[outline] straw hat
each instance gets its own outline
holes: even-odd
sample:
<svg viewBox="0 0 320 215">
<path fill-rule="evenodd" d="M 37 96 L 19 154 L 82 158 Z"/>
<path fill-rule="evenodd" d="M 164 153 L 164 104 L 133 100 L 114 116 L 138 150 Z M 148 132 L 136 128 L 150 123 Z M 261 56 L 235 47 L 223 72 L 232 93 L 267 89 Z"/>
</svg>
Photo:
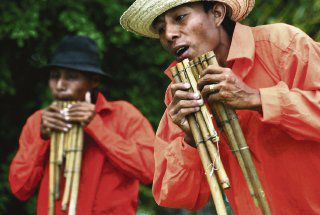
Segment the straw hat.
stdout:
<svg viewBox="0 0 320 215">
<path fill-rule="evenodd" d="M 152 27 L 152 23 L 158 16 L 171 9 L 177 6 L 187 3 L 205 1 L 203 0 L 136 0 L 123 14 L 120 19 L 120 23 L 124 29 L 146 37 L 157 38 L 159 37 Z M 250 12 L 254 6 L 255 0 L 211 0 L 223 3 L 229 6 L 231 10 L 230 18 L 234 21 L 239 21 L 245 18 Z"/>
</svg>

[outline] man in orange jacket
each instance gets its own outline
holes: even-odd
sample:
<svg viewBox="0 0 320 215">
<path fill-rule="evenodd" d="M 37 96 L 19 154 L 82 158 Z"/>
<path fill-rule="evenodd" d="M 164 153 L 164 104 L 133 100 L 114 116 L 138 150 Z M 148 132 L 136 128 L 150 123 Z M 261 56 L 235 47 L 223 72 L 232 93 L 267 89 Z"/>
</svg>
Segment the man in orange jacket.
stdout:
<svg viewBox="0 0 320 215">
<path fill-rule="evenodd" d="M 303 32 L 295 27 L 283 24 L 276 24 L 253 27 L 244 26 L 238 22 L 249 14 L 254 4 L 254 0 L 220 0 L 212 1 L 190 0 L 136 0 L 122 16 L 120 22 L 125 29 L 150 38 L 158 38 L 165 49 L 177 59 L 169 67 L 186 58 L 192 59 L 209 51 L 214 51 L 220 66 L 209 66 L 197 83 L 204 99 L 210 104 L 219 100 L 237 110 L 238 117 L 272 213 L 276 215 L 289 214 L 320 214 L 320 187 L 316 185 L 320 179 L 320 122 L 320 74 L 319 70 L 320 60 L 320 46 Z M 210 197 L 209 187 L 188 125 L 185 118 L 188 114 L 195 113 L 204 102 L 198 94 L 188 92 L 190 84 L 171 83 L 166 93 L 165 101 L 167 108 L 157 130 L 155 144 L 155 173 L 153 187 L 153 192 L 156 202 L 163 206 L 184 208 L 196 210 L 204 206 Z M 231 188 L 225 191 L 234 214 L 249 215 L 262 214 L 254 204 L 239 166 L 223 135 L 220 146 L 221 158 L 231 182 Z M 169 69 L 164 72 L 173 80 Z"/>
<path fill-rule="evenodd" d="M 50 73 L 49 86 L 55 100 L 75 100 L 80 101 L 64 111 L 59 111 L 54 101 L 46 110 L 39 110 L 29 117 L 22 131 L 19 142 L 19 149 L 12 162 L 9 175 L 9 181 L 13 194 L 21 200 L 26 200 L 39 188 L 37 203 L 37 214 L 48 214 L 49 160 L 50 131 L 68 131 L 72 122 L 81 123 L 84 127 L 84 146 L 76 214 L 82 215 L 97 214 L 135 214 L 137 206 L 137 200 L 139 185 L 139 181 L 147 184 L 152 182 L 154 167 L 153 148 L 154 132 L 147 119 L 132 105 L 124 101 L 108 102 L 100 92 L 94 93 L 101 77 L 105 75 L 100 67 L 98 50 L 94 41 L 86 37 L 78 36 L 67 36 L 62 41 L 47 67 Z M 61 197 L 55 203 L 55 214 L 68 214 L 61 211 Z M 91 91 L 92 102 L 85 98 Z M 65 183 L 61 183 L 62 191 Z"/>
</svg>

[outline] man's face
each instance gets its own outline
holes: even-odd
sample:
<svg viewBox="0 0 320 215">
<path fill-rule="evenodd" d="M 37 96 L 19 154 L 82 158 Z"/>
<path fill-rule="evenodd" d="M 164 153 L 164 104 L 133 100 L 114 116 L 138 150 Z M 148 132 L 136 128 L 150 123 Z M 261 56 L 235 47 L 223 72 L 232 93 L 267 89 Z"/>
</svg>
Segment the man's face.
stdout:
<svg viewBox="0 0 320 215">
<path fill-rule="evenodd" d="M 211 11 L 205 12 L 202 3 L 191 3 L 174 8 L 164 13 L 156 19 L 153 26 L 159 35 L 162 46 L 172 54 L 179 62 L 186 58 L 192 59 L 207 52 L 215 49 L 219 43 L 219 31 L 214 22 L 214 16 Z"/>
<path fill-rule="evenodd" d="M 90 90 L 97 85 L 87 75 L 80 72 L 73 70 L 62 68 L 56 67 L 56 68 L 50 68 L 49 86 L 53 95 L 54 99 L 59 100 L 77 100 L 84 101 L 86 92 Z"/>
</svg>

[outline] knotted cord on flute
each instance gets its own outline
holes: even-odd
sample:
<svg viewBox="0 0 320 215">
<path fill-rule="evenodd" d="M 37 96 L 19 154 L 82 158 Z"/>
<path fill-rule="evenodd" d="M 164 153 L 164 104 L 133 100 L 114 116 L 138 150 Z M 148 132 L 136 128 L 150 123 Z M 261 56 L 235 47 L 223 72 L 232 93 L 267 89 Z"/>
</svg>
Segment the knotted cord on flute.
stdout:
<svg viewBox="0 0 320 215">
<path fill-rule="evenodd" d="M 202 140 L 196 143 L 197 148 L 200 144 L 205 144 L 205 141 Z"/>
<path fill-rule="evenodd" d="M 238 149 L 232 150 L 229 151 L 236 152 L 243 150 L 248 150 L 249 148 L 249 146 L 246 146 Z"/>
<path fill-rule="evenodd" d="M 208 172 L 209 170 L 209 175 L 212 176 L 213 176 L 215 168 L 213 163 L 210 163 L 208 167 L 207 168 Z M 207 174 L 207 171 L 205 171 L 205 174 Z"/>
</svg>

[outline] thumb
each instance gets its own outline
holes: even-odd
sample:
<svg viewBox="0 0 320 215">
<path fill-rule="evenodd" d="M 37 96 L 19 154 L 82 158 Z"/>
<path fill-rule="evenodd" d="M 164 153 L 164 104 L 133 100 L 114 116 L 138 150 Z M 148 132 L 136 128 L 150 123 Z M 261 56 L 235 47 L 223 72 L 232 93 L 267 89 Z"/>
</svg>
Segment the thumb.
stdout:
<svg viewBox="0 0 320 215">
<path fill-rule="evenodd" d="M 85 101 L 89 103 L 91 103 L 91 95 L 90 91 L 87 91 L 85 95 Z"/>
</svg>

